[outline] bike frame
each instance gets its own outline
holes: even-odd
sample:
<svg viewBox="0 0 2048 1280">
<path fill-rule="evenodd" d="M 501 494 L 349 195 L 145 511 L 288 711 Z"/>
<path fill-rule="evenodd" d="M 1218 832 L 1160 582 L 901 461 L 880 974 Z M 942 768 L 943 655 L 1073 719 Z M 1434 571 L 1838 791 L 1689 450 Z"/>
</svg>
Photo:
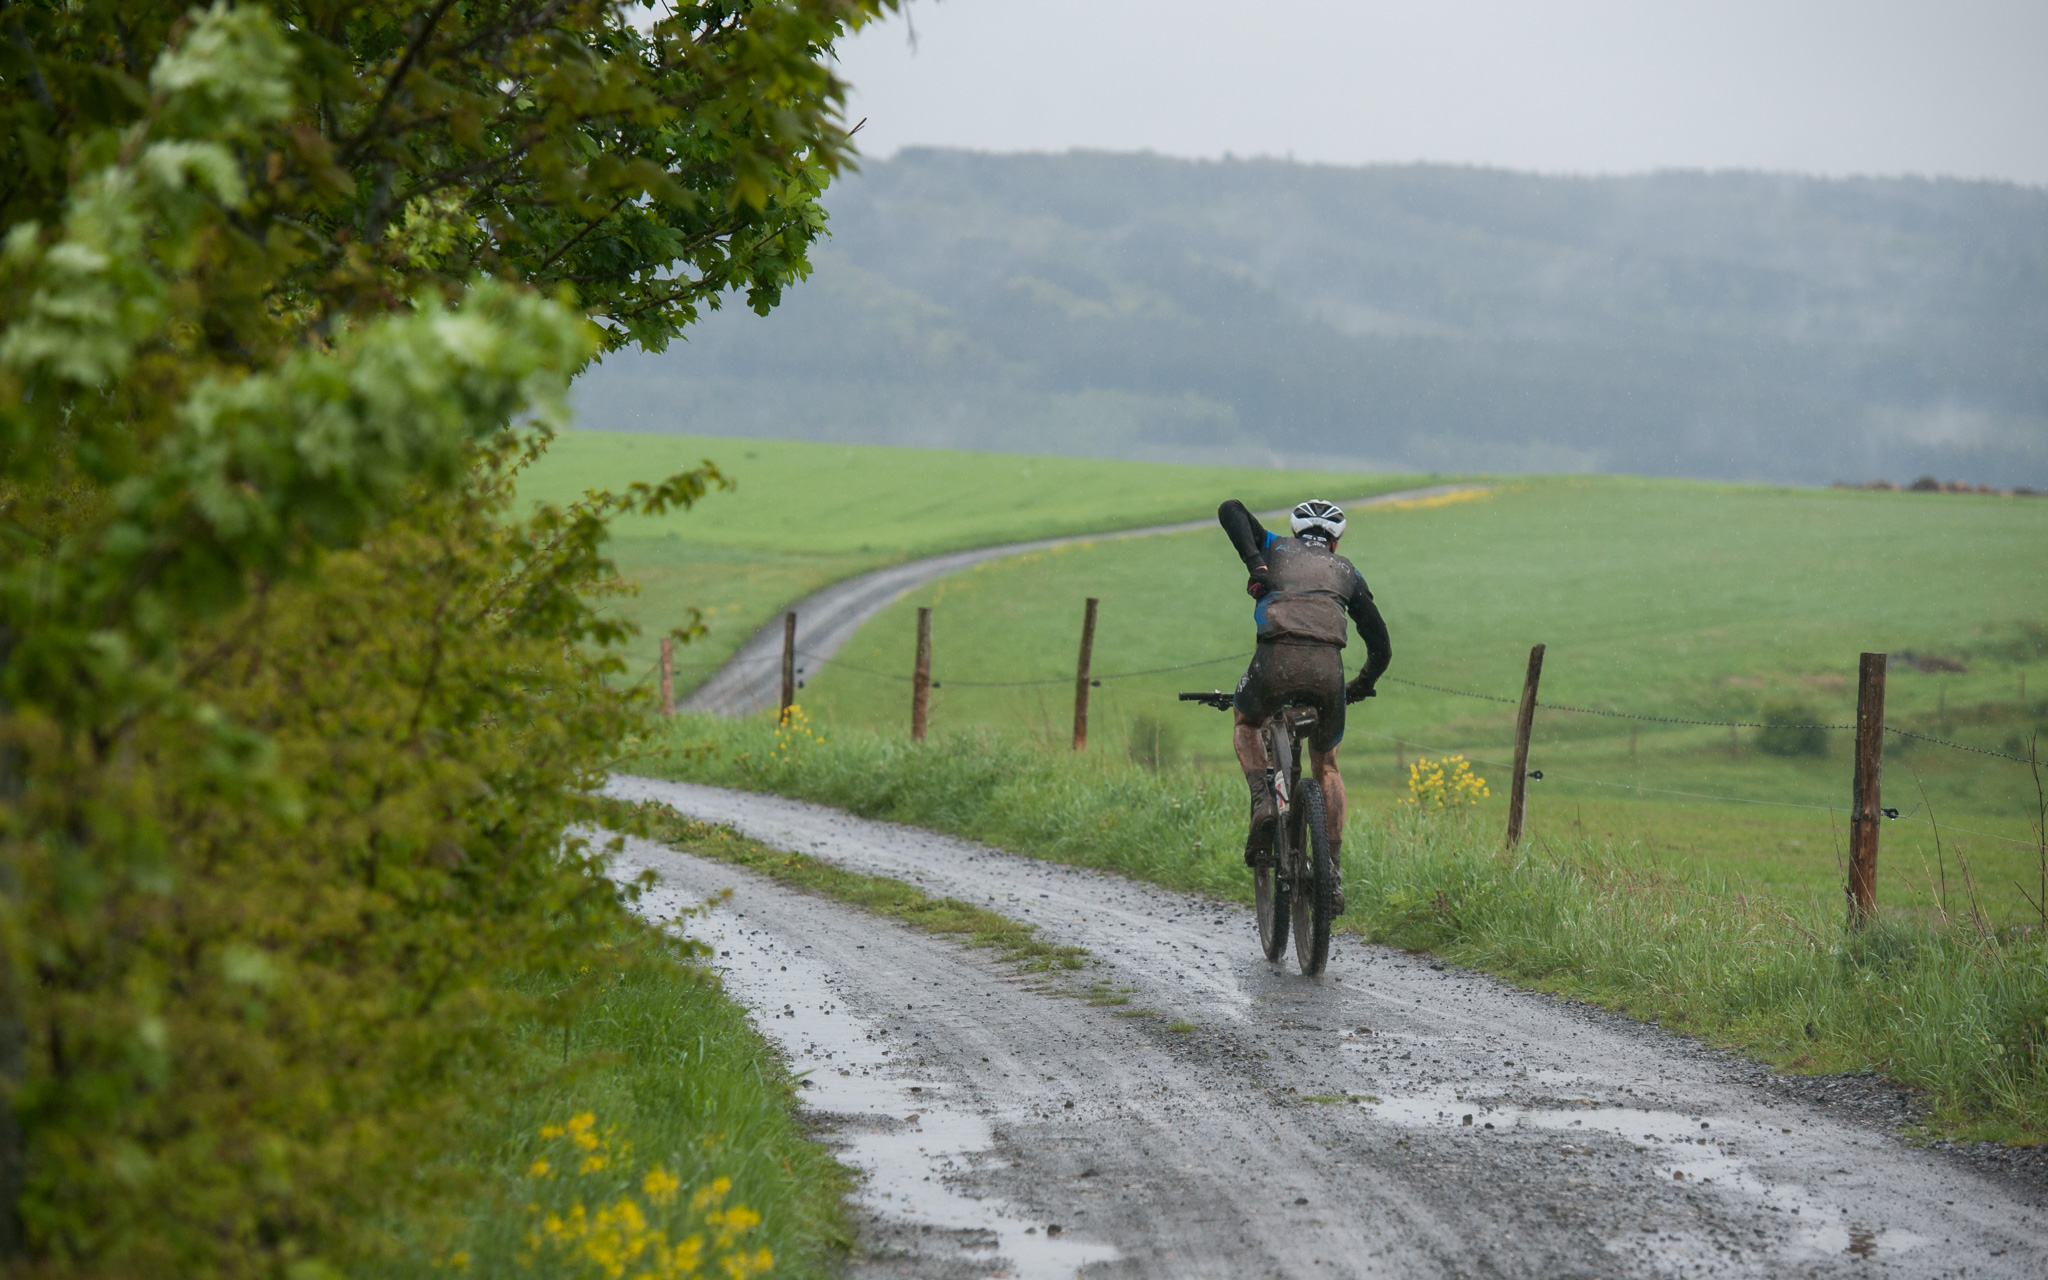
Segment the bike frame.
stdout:
<svg viewBox="0 0 2048 1280">
<path fill-rule="evenodd" d="M 1314 707 L 1285 706 L 1257 727 L 1266 757 L 1265 783 L 1274 799 L 1278 816 L 1272 848 L 1272 864 L 1254 863 L 1253 871 L 1261 947 L 1269 961 L 1278 961 L 1291 931 L 1304 975 L 1320 975 L 1328 955 L 1330 885 L 1334 883 L 1334 861 L 1329 851 L 1320 791 L 1311 785 L 1305 792 L 1301 770 L 1303 741 L 1311 736 L 1319 718 Z M 1182 693 L 1179 700 L 1198 702 L 1226 711 L 1234 709 L 1231 697 L 1218 691 L 1209 693 Z"/>
</svg>

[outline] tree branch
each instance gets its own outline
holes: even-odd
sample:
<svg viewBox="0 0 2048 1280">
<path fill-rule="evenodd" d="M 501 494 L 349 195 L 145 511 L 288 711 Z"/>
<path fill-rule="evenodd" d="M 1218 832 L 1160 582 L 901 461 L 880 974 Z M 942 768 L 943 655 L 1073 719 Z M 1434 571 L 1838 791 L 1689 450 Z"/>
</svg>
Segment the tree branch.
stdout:
<svg viewBox="0 0 2048 1280">
<path fill-rule="evenodd" d="M 362 128 L 343 150 L 338 162 L 344 166 L 349 165 L 381 124 L 403 81 L 441 19 L 454 4 L 455 0 L 441 0 L 434 9 L 422 17 L 420 26 L 389 77 L 377 104 Z"/>
</svg>

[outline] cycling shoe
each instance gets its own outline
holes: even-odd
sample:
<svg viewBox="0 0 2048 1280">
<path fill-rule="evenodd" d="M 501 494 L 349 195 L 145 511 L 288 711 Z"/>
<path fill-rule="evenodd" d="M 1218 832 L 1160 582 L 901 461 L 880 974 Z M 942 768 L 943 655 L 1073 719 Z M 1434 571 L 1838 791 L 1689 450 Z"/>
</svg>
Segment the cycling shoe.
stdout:
<svg viewBox="0 0 2048 1280">
<path fill-rule="evenodd" d="M 1273 867 L 1273 849 L 1278 823 L 1278 812 L 1275 798 L 1263 778 L 1247 778 L 1251 794 L 1250 824 L 1245 849 L 1245 864 L 1252 867 Z"/>
</svg>

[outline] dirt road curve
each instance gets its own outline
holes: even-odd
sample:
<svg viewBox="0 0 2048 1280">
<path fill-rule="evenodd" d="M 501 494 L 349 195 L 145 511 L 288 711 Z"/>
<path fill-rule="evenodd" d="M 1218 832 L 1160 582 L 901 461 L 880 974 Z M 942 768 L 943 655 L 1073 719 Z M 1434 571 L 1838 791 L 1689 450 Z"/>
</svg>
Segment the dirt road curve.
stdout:
<svg viewBox="0 0 2048 1280">
<path fill-rule="evenodd" d="M 813 667 L 835 654 L 869 618 L 914 587 L 981 562 L 1073 543 L 1142 537 L 1215 528 L 1211 519 L 968 549 L 885 567 L 828 586 L 790 606 L 798 615 L 797 645 L 801 660 Z M 778 703 L 784 625 L 779 615 L 750 637 L 738 651 L 680 704 L 683 710 L 745 716 Z M 1361 498 L 1342 504 L 1352 510 L 1486 487 L 1472 484 L 1446 484 Z"/>
<path fill-rule="evenodd" d="M 1673 1035 L 1389 950 L 1339 942 L 1327 979 L 1314 983 L 1257 959 L 1248 911 L 784 799 L 620 776 L 614 795 L 657 799 L 774 844 L 990 906 L 1092 951 L 1102 966 L 1056 982 L 1019 976 L 990 958 L 732 869 L 634 841 L 624 868 L 653 867 L 664 881 L 649 909 L 669 912 L 729 885 L 735 897 L 693 928 L 713 942 L 730 986 L 813 1082 L 806 1095 L 853 1163 L 867 1170 L 861 1277 L 2048 1276 L 2043 1189 L 1898 1140 L 1881 1121 L 1808 1100 L 1751 1066 Z M 1091 1004 L 1086 989 L 1099 981 L 1128 995 L 1128 1005 Z"/>
</svg>

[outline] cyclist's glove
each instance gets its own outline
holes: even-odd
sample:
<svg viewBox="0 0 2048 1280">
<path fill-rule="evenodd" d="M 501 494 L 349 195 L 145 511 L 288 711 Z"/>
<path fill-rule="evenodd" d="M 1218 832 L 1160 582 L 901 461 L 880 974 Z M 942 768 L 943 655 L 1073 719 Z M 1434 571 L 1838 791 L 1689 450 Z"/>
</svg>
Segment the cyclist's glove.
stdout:
<svg viewBox="0 0 2048 1280">
<path fill-rule="evenodd" d="M 1247 594 L 1256 600 L 1264 597 L 1270 589 L 1270 567 L 1264 564 L 1258 564 L 1248 567 Z"/>
<path fill-rule="evenodd" d="M 1365 685 L 1354 679 L 1345 686 L 1345 700 L 1347 704 L 1354 703 L 1363 699 L 1376 697 L 1376 688 L 1371 685 Z"/>
</svg>

